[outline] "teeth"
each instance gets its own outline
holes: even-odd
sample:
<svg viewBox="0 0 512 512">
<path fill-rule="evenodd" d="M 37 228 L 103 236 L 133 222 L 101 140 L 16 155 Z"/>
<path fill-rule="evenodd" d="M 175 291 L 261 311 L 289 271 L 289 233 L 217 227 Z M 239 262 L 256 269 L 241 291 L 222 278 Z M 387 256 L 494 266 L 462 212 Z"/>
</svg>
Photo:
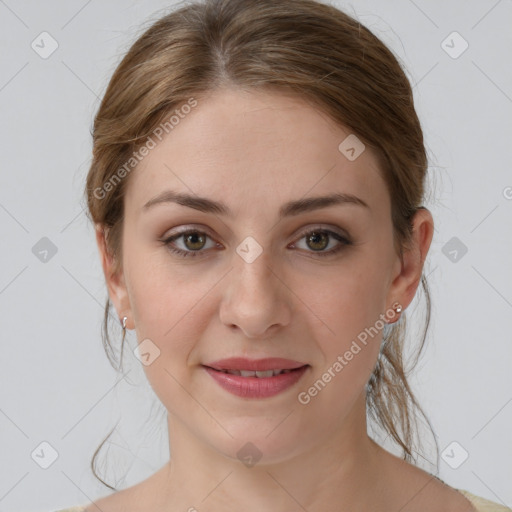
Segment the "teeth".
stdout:
<svg viewBox="0 0 512 512">
<path fill-rule="evenodd" d="M 267 377 L 265 378 L 271 377 L 274 375 L 274 371 L 272 370 L 269 370 L 265 371 L 257 371 L 255 372 L 257 377 Z"/>
<path fill-rule="evenodd" d="M 267 378 L 284 373 L 288 373 L 293 370 L 288 369 L 284 370 L 274 369 L 276 370 L 258 371 L 234 370 L 221 370 L 222 372 L 234 375 L 245 377 L 250 377 Z"/>
</svg>

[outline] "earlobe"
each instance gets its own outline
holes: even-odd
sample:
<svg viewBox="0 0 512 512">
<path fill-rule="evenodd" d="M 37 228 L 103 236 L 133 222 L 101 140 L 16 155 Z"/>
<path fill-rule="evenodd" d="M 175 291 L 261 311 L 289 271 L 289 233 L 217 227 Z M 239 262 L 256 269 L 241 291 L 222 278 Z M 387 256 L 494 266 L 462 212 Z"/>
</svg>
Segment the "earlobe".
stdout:
<svg viewBox="0 0 512 512">
<path fill-rule="evenodd" d="M 114 306 L 121 322 L 124 316 L 131 317 L 131 312 L 129 300 L 126 286 L 124 280 L 124 274 L 120 266 L 116 265 L 116 261 L 108 249 L 106 242 L 106 232 L 104 226 L 96 225 L 95 229 L 96 233 L 96 239 L 101 263 L 110 299 Z"/>
</svg>

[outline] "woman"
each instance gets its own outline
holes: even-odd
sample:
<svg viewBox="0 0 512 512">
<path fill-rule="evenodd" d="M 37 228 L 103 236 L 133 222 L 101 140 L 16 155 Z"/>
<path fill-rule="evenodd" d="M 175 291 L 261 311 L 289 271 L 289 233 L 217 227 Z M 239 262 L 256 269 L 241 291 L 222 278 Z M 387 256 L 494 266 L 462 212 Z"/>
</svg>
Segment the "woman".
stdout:
<svg viewBox="0 0 512 512">
<path fill-rule="evenodd" d="M 137 40 L 114 73 L 95 120 L 93 158 L 86 189 L 90 218 L 94 224 L 109 296 L 124 330 L 136 330 L 140 358 L 151 386 L 167 410 L 171 460 L 147 480 L 74 510 L 97 511 L 174 510 L 295 510 L 464 512 L 511 510 L 449 485 L 415 465 L 413 412 L 420 409 L 408 385 L 401 355 L 406 312 L 421 283 L 429 294 L 422 272 L 433 235 L 433 217 L 423 205 L 427 160 L 420 123 L 415 112 L 410 84 L 393 54 L 365 27 L 336 8 L 310 0 L 216 0 L 192 4 L 163 17 Z M 402 459 L 388 452 L 367 434 L 367 413 L 402 448 Z M 111 312 L 106 304 L 105 328 Z"/>
</svg>

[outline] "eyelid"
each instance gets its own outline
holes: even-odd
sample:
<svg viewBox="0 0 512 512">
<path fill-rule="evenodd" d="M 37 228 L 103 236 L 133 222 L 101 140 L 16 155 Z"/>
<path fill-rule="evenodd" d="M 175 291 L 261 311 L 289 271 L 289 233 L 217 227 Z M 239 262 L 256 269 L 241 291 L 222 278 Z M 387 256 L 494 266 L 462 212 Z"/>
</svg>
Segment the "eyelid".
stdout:
<svg viewBox="0 0 512 512">
<path fill-rule="evenodd" d="M 331 231 L 335 233 L 339 236 L 348 240 L 350 240 L 350 235 L 339 228 L 339 227 L 328 224 L 314 224 L 308 226 L 302 230 L 296 235 L 294 235 L 294 238 L 303 236 L 311 232 L 316 230 L 321 231 Z"/>
</svg>

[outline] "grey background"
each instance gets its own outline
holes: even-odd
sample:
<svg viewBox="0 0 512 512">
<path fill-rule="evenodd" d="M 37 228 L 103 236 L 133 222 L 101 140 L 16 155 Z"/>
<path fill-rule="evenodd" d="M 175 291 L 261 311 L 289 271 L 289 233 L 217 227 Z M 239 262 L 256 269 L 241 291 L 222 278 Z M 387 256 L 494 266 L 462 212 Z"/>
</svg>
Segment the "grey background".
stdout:
<svg viewBox="0 0 512 512">
<path fill-rule="evenodd" d="M 96 446 L 122 418 L 108 446 L 109 481 L 116 478 L 122 488 L 149 476 L 168 459 L 163 410 L 154 397 L 135 358 L 127 358 L 128 378 L 114 373 L 102 349 L 100 331 L 106 292 L 92 229 L 83 212 L 82 189 L 90 160 L 92 120 L 114 67 L 139 33 L 173 3 L 161 1 L 0 1 L 0 131 L 1 149 L 0 194 L 0 314 L 1 336 L 0 409 L 0 512 L 47 511 L 86 502 L 107 492 L 92 476 L 88 465 Z M 483 1 L 365 1 L 335 3 L 373 30 L 402 60 L 410 77 L 431 160 L 431 185 L 435 198 L 426 204 L 434 214 L 436 229 L 426 268 L 432 292 L 433 315 L 427 347 L 411 383 L 435 429 L 441 451 L 449 447 L 440 463 L 440 477 L 451 485 L 512 506 L 512 373 L 512 339 L 510 327 L 512 315 L 512 143 L 512 1 Z M 45 30 L 59 43 L 56 51 L 44 60 L 30 45 Z M 34 460 L 42 442 L 49 442 L 59 457 L 45 470 Z M 58 251 L 41 262 L 41 240 L 46 236 Z M 470 46 L 454 59 L 462 41 L 448 36 L 456 30 Z M 455 470 L 448 462 L 460 460 L 461 448 L 468 452 L 469 458 Z M 458 261 L 449 253 L 458 249 Z M 43 446 L 44 458 L 52 452 Z M 468 249 L 462 257 L 461 243 Z"/>
</svg>

